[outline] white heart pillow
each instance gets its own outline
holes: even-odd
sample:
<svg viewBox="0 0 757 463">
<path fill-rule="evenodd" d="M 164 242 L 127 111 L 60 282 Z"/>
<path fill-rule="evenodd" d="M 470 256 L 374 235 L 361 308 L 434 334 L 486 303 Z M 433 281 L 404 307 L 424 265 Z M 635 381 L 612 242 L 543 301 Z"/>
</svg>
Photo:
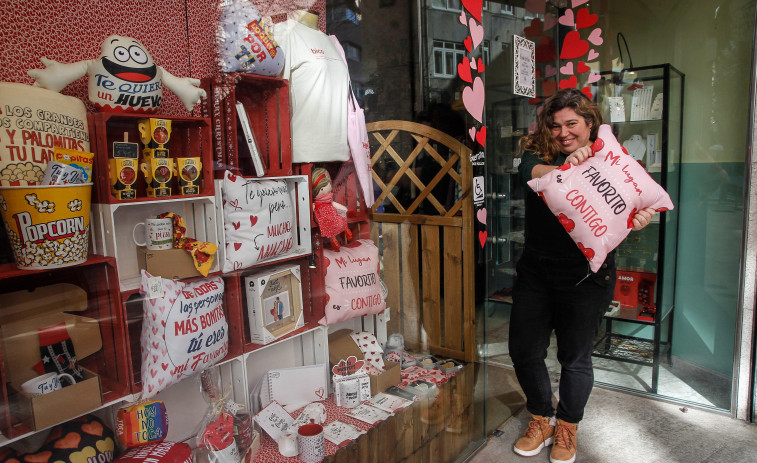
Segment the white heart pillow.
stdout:
<svg viewBox="0 0 757 463">
<path fill-rule="evenodd" d="M 221 276 L 198 280 L 188 283 L 177 280 L 154 278 L 143 269 L 140 291 L 144 296 L 141 341 L 142 362 L 141 367 L 142 399 L 150 398 L 169 386 L 198 373 L 221 361 L 228 354 L 229 338 L 229 329 L 222 305 L 224 289 L 224 284 Z"/>
<path fill-rule="evenodd" d="M 296 225 L 293 206 L 287 182 L 282 180 L 249 179 L 235 175 L 227 171 L 224 176 L 222 191 L 223 195 L 224 228 L 225 236 L 225 261 L 223 265 L 224 273 L 249 267 L 258 263 L 289 253 L 294 248 L 294 237 L 292 230 Z"/>
<path fill-rule="evenodd" d="M 546 203 L 589 261 L 592 271 L 597 272 L 608 254 L 624 240 L 633 227 L 632 220 L 637 211 L 649 207 L 659 212 L 673 209 L 673 204 L 668 194 L 646 171 L 640 164 L 629 155 L 613 134 L 610 126 L 605 124 L 600 126 L 597 139 L 591 147 L 594 155 L 580 165 L 564 164 L 546 175 L 531 180 L 527 183 Z"/>
</svg>

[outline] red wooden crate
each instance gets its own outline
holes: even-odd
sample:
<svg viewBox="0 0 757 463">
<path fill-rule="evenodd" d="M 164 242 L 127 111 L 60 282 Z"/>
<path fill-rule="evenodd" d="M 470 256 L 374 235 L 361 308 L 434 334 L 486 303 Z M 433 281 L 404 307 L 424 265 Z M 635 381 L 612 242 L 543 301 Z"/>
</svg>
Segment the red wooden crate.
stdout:
<svg viewBox="0 0 757 463">
<path fill-rule="evenodd" d="M 139 163 L 142 161 L 142 145 L 137 125 L 139 120 L 148 118 L 144 115 L 100 112 L 88 115 L 92 140 L 92 149 L 95 153 L 94 175 L 95 181 L 93 196 L 93 203 L 120 203 L 170 199 L 174 197 L 209 196 L 214 195 L 212 152 L 212 141 L 211 120 L 207 118 L 152 115 L 151 117 L 171 120 L 172 130 L 168 144 L 169 156 L 173 159 L 185 157 L 200 157 L 203 161 L 199 195 L 180 195 L 176 175 L 171 179 L 173 193 L 171 197 L 151 198 L 146 196 L 146 187 L 143 174 L 139 171 L 135 185 L 136 198 L 128 200 L 118 200 L 111 194 L 110 179 L 110 162 L 112 158 L 113 142 L 124 142 L 124 133 L 128 134 L 128 142 L 139 143 L 140 153 Z"/>
<path fill-rule="evenodd" d="M 79 361 L 81 365 L 99 375 L 101 386 L 103 404 L 128 395 L 131 391 L 131 386 L 124 311 L 118 296 L 118 277 L 114 258 L 91 255 L 88 261 L 78 266 L 46 270 L 17 270 L 13 264 L 0 265 L 0 280 L 2 284 L 1 294 L 21 290 L 31 290 L 41 287 L 61 283 L 75 284 L 87 292 L 87 309 L 76 314 L 98 320 L 103 349 Z M 3 401 L 0 406 L 4 410 L 0 416 L 0 422 L 5 435 L 12 438 L 31 431 L 17 421 L 8 411 L 8 395 L 4 367 L 0 367 L 0 397 Z"/>
<path fill-rule="evenodd" d="M 247 147 L 237 120 L 236 102 L 240 101 L 244 104 L 265 168 L 265 176 L 283 176 L 292 175 L 291 140 L 288 81 L 283 79 L 239 73 L 226 73 L 202 81 L 210 96 L 203 113 L 212 117 L 215 136 L 222 137 L 223 151 L 223 160 L 218 138 L 214 142 L 215 178 L 222 178 L 225 169 L 249 177 L 256 173 Z"/>
<path fill-rule="evenodd" d="M 324 268 L 322 264 L 316 269 L 309 268 L 310 256 L 300 256 L 289 259 L 282 259 L 275 262 L 225 274 L 224 278 L 226 291 L 225 298 L 225 303 L 230 312 L 241 317 L 238 324 L 238 333 L 242 340 L 242 349 L 244 353 L 251 352 L 264 346 L 252 342 L 250 335 L 250 321 L 248 315 L 248 307 L 246 293 L 244 286 L 244 278 L 249 275 L 257 273 L 267 268 L 277 267 L 283 264 L 298 264 L 301 270 L 302 300 L 304 319 L 305 325 L 277 339 L 274 343 L 290 337 L 299 333 L 317 326 L 319 321 L 324 315 L 323 306 L 312 303 L 312 280 L 320 278 L 316 275 Z"/>
</svg>

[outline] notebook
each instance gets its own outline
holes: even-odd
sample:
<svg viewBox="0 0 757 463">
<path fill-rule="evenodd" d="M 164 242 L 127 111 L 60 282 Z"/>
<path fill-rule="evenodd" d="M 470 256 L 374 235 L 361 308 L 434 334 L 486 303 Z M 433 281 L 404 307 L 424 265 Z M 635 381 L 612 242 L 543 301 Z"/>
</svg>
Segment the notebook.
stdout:
<svg viewBox="0 0 757 463">
<path fill-rule="evenodd" d="M 253 392 L 252 402 L 256 403 L 256 394 L 259 398 L 260 408 L 264 408 L 273 401 L 277 402 L 288 412 L 292 412 L 312 402 L 325 400 L 328 395 L 328 386 L 327 379 L 328 369 L 326 363 L 313 365 L 271 370 L 267 371 Z"/>
</svg>

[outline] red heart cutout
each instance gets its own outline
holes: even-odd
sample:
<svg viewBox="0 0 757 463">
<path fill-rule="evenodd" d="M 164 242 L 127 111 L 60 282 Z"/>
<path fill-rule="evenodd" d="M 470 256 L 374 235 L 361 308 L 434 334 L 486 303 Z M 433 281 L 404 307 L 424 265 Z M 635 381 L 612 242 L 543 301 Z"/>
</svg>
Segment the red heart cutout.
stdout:
<svg viewBox="0 0 757 463">
<path fill-rule="evenodd" d="M 77 433 L 73 432 L 69 432 L 65 437 L 56 441 L 53 448 L 60 449 L 71 449 L 78 448 L 81 441 L 81 436 Z"/>
<path fill-rule="evenodd" d="M 555 48 L 554 43 L 551 37 L 545 36 L 541 36 L 539 40 L 539 44 L 535 51 L 535 61 L 538 63 L 550 62 L 555 60 L 557 56 Z"/>
<path fill-rule="evenodd" d="M 594 258 L 595 254 L 594 250 L 590 248 L 585 248 L 581 242 L 578 242 L 577 244 L 582 253 L 583 253 L 588 260 L 592 260 Z"/>
<path fill-rule="evenodd" d="M 560 56 L 561 59 L 573 59 L 585 55 L 589 50 L 589 43 L 586 41 L 581 39 L 578 31 L 569 31 L 566 35 L 564 39 Z"/>
<path fill-rule="evenodd" d="M 462 3 L 466 10 L 480 23 L 482 22 L 482 14 L 483 0 L 462 0 Z"/>
<path fill-rule="evenodd" d="M 459 77 L 465 82 L 472 83 L 471 69 L 470 67 L 469 60 L 465 57 L 463 57 L 462 61 L 458 64 L 457 68 Z"/>
<path fill-rule="evenodd" d="M 472 50 L 472 40 L 470 36 L 468 36 L 464 41 L 464 43 L 465 47 L 469 54 Z"/>
<path fill-rule="evenodd" d="M 478 58 L 477 65 L 477 69 L 478 73 L 482 73 L 485 71 L 485 67 L 483 62 L 481 58 Z"/>
<path fill-rule="evenodd" d="M 485 147 L 486 143 L 486 136 L 487 130 L 486 126 L 483 126 L 478 132 L 476 135 L 476 141 L 483 147 Z"/>
<path fill-rule="evenodd" d="M 479 234 L 479 239 L 481 247 L 484 248 L 488 234 L 487 231 L 480 231 Z"/>
<path fill-rule="evenodd" d="M 233 244 L 235 251 L 239 251 L 239 248 L 240 250 L 242 244 L 240 243 L 235 243 Z"/>
<path fill-rule="evenodd" d="M 255 225 L 258 221 L 258 217 L 256 216 L 252 216 L 251 214 L 250 218 L 250 222 L 252 227 L 256 226 Z"/>
<path fill-rule="evenodd" d="M 591 91 L 590 86 L 589 88 L 588 86 L 581 89 L 582 93 L 584 93 L 589 99 L 593 99 L 593 94 Z"/>
<path fill-rule="evenodd" d="M 241 224 L 240 222 L 232 222 L 232 225 L 236 231 L 237 230 L 240 228 Z"/>
<path fill-rule="evenodd" d="M 556 82 L 552 80 L 544 80 L 543 79 L 542 84 L 543 95 L 546 96 L 552 95 L 555 92 L 557 88 L 557 82 Z"/>
<path fill-rule="evenodd" d="M 593 153 L 595 153 L 602 150 L 604 146 L 604 142 L 601 138 L 597 138 L 597 140 L 591 145 L 591 149 Z"/>
<path fill-rule="evenodd" d="M 528 37 L 536 37 L 541 35 L 543 31 L 543 24 L 539 18 L 535 18 L 531 20 L 531 25 L 525 28 L 524 29 L 524 34 Z"/>
<path fill-rule="evenodd" d="M 579 62 L 576 69 L 578 74 L 583 73 L 590 71 L 590 68 L 583 62 L 585 61 L 579 61 Z"/>
<path fill-rule="evenodd" d="M 558 217 L 558 220 L 569 233 L 573 231 L 575 227 L 575 222 L 571 219 L 567 217 L 564 213 L 560 213 Z"/>
<path fill-rule="evenodd" d="M 583 8 L 578 11 L 576 18 L 576 28 L 579 29 L 583 28 L 590 27 L 597 23 L 598 19 L 598 15 L 594 14 L 590 14 L 588 8 Z"/>
<path fill-rule="evenodd" d="M 232 182 L 236 182 L 237 178 L 237 176 L 229 172 L 228 173 L 227 178 Z"/>
<path fill-rule="evenodd" d="M 575 88 L 576 88 L 577 82 L 577 77 L 574 75 L 567 79 L 564 79 L 560 80 L 559 85 L 560 89 Z"/>
</svg>

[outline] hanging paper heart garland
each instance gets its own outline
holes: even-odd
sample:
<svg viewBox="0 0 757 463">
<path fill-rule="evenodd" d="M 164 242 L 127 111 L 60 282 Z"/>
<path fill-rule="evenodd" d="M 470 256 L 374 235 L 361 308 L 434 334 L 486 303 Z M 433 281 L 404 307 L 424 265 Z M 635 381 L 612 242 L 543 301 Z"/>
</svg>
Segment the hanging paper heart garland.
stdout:
<svg viewBox="0 0 757 463">
<path fill-rule="evenodd" d="M 541 63 L 544 68 L 536 67 L 536 79 L 541 78 L 541 88 L 542 94 L 530 99 L 529 104 L 538 105 L 547 97 L 559 89 L 570 88 L 577 88 L 593 99 L 591 86 L 600 80 L 601 76 L 592 70 L 590 64 L 599 58 L 599 53 L 592 47 L 603 45 L 602 28 L 598 27 L 599 15 L 591 13 L 588 7 L 576 8 L 588 2 L 585 0 L 572 0 L 571 7 L 557 17 L 550 13 L 545 13 L 547 0 L 526 0 L 525 9 L 530 12 L 544 15 L 542 20 L 535 17 L 524 29 L 523 34 L 537 42 L 535 60 L 537 64 Z M 556 47 L 553 38 L 556 34 L 548 31 L 556 25 L 572 29 L 565 33 L 560 46 Z M 559 59 L 557 67 L 552 63 Z"/>
<path fill-rule="evenodd" d="M 462 81 L 471 85 L 465 85 L 462 92 L 462 98 L 463 106 L 473 119 L 482 124 L 478 129 L 475 123 L 469 128 L 468 133 L 472 141 L 484 148 L 486 144 L 487 128 L 483 123 L 485 91 L 482 75 L 485 69 L 483 59 L 465 56 L 457 65 L 458 75 Z M 481 16 L 483 4 L 483 0 L 462 0 L 464 9 L 460 14 L 459 21 L 462 25 L 467 26 L 469 34 L 463 42 L 468 53 L 473 54 L 484 39 L 484 29 Z M 537 36 L 541 33 L 541 23 L 539 19 L 533 19 L 532 26 Z M 479 232 L 479 242 L 482 248 L 485 247 L 487 232 L 484 230 Z M 481 208 L 477 216 L 485 228 L 486 210 Z M 483 160 L 483 151 L 475 155 Z M 471 14 L 472 18 L 467 18 L 466 10 Z M 544 0 L 531 0 L 537 3 Z M 483 217 L 480 211 L 483 210 Z"/>
</svg>

